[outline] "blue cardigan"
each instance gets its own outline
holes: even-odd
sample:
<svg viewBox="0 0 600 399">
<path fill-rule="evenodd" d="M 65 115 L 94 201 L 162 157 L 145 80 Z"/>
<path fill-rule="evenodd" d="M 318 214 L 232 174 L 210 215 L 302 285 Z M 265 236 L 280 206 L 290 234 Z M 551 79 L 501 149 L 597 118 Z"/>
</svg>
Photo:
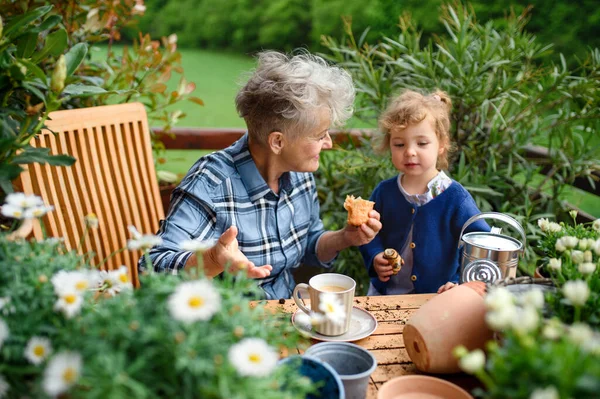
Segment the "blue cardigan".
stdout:
<svg viewBox="0 0 600 399">
<path fill-rule="evenodd" d="M 416 294 L 437 292 L 439 287 L 449 281 L 458 282 L 459 276 L 459 252 L 457 248 L 461 230 L 465 222 L 474 215 L 480 213 L 472 197 L 461 184 L 455 181 L 444 191 L 422 207 L 409 203 L 398 189 L 397 176 L 380 183 L 375 189 L 370 199 L 376 203 L 374 207 L 381 215 L 382 229 L 370 243 L 359 247 L 373 285 L 382 294 L 386 293 L 387 282 L 380 281 L 373 267 L 374 256 L 388 248 L 394 248 L 400 253 L 405 244 L 412 225 L 413 261 L 412 279 Z M 476 231 L 490 231 L 489 226 L 482 219 L 469 226 L 465 232 Z"/>
</svg>

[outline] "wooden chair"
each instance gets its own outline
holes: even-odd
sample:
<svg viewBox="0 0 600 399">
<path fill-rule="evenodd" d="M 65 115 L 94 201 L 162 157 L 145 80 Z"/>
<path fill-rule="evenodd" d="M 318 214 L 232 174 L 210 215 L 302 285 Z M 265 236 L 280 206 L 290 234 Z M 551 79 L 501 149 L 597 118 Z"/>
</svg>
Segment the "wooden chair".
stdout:
<svg viewBox="0 0 600 399">
<path fill-rule="evenodd" d="M 120 251 L 131 237 L 127 227 L 134 224 L 141 233 L 155 233 L 164 214 L 154 167 L 149 130 L 144 106 L 140 103 L 133 103 L 53 112 L 46 124 L 49 130 L 45 130 L 31 141 L 31 146 L 51 148 L 51 154 L 70 154 L 78 160 L 71 167 L 60 167 L 32 164 L 21 175 L 20 188 L 24 193 L 40 195 L 46 204 L 55 206 L 55 210 L 42 219 L 46 236 L 64 238 L 67 249 L 77 249 L 85 229 L 84 217 L 92 212 L 99 218 L 99 228 L 89 230 L 78 252 L 83 253 L 93 252 L 92 264 L 99 265 L 106 257 L 111 256 L 101 267 L 107 270 L 114 270 L 125 264 L 130 272 L 131 280 L 135 286 L 139 285 L 137 262 L 142 255 L 141 251 Z M 34 237 L 41 240 L 44 235 L 41 227 L 37 223 L 34 229 Z"/>
</svg>

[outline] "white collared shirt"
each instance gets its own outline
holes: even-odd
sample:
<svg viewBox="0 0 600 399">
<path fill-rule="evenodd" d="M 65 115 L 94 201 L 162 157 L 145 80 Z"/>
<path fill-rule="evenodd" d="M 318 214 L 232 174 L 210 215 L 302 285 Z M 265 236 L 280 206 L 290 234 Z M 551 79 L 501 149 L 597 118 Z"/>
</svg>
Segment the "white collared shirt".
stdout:
<svg viewBox="0 0 600 399">
<path fill-rule="evenodd" d="M 428 191 L 422 194 L 409 194 L 403 187 L 401 181 L 402 173 L 399 174 L 397 180 L 398 186 L 401 192 L 407 201 L 416 205 L 421 206 L 426 204 L 439 195 L 452 184 L 452 180 L 441 170 L 435 177 L 431 179 L 427 185 Z"/>
</svg>

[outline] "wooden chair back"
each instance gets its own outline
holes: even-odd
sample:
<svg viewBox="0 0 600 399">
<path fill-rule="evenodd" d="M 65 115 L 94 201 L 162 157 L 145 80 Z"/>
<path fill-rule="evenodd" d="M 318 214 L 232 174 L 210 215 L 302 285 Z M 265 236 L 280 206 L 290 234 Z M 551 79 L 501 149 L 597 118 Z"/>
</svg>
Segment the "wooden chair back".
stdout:
<svg viewBox="0 0 600 399">
<path fill-rule="evenodd" d="M 30 142 L 32 146 L 50 148 L 52 154 L 68 154 L 76 158 L 76 163 L 69 167 L 58 167 L 46 165 L 32 164 L 21 175 L 21 188 L 24 193 L 40 195 L 46 204 L 55 206 L 55 210 L 47 214 L 42 220 L 46 236 L 64 238 L 67 249 L 76 249 L 81 253 L 94 253 L 92 264 L 99 266 L 105 258 L 110 257 L 101 267 L 106 270 L 114 270 L 125 264 L 129 269 L 131 280 L 135 286 L 139 285 L 137 262 L 142 255 L 141 251 L 122 250 L 131 237 L 127 225 L 134 225 L 143 234 L 156 232 L 164 215 L 154 166 L 150 135 L 145 109 L 142 103 L 132 103 L 52 112 L 46 124 L 49 130 L 44 130 Z M 80 244 L 85 231 L 84 217 L 91 213 L 96 214 L 99 221 L 98 229 L 89 229 Z M 33 232 L 36 239 L 43 239 L 44 233 L 37 223 Z"/>
</svg>

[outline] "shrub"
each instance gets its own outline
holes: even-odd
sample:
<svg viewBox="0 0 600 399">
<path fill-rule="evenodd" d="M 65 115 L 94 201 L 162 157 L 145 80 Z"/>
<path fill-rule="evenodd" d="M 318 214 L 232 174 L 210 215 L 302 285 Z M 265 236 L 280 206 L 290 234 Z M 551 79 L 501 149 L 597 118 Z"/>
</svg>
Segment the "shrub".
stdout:
<svg viewBox="0 0 600 399">
<path fill-rule="evenodd" d="M 323 42 L 330 52 L 325 56 L 350 70 L 358 90 L 357 116 L 374 126 L 377 118 L 391 97 L 406 88 L 430 91 L 437 88 L 447 91 L 453 99 L 452 138 L 458 148 L 458 159 L 450 168 L 450 175 L 471 191 L 481 211 L 497 211 L 514 215 L 525 228 L 529 239 L 537 238 L 535 219 L 562 212 L 561 194 L 577 177 L 586 176 L 599 169 L 600 148 L 597 136 L 600 126 L 600 110 L 596 105 L 600 99 L 600 50 L 593 48 L 575 70 L 568 69 L 564 57 L 560 64 L 545 64 L 540 62 L 553 45 L 538 43 L 535 37 L 525 31 L 527 17 L 511 15 L 500 28 L 493 22 L 482 24 L 476 21 L 474 14 L 465 7 L 443 6 L 442 20 L 447 32 L 422 45 L 421 34 L 407 15 L 400 20 L 400 34 L 396 37 L 385 37 L 375 45 L 354 37 L 350 22 L 346 26 L 347 36 L 342 42 L 326 36 Z M 324 157 L 319 177 L 329 196 L 341 199 L 348 191 L 359 189 L 369 194 L 381 177 L 390 177 L 395 173 L 387 160 L 373 155 L 370 149 L 362 147 L 349 152 L 348 162 L 334 160 L 339 165 L 352 165 L 358 173 L 339 173 L 333 181 L 327 173 L 329 157 Z M 550 160 L 548 164 L 527 155 L 527 145 L 543 145 L 549 149 Z M 340 265 L 342 271 L 359 269 L 360 257 L 351 251 Z M 340 223 L 333 205 L 325 202 L 323 213 Z M 550 170 L 546 176 L 539 174 L 546 165 Z M 533 253 L 528 249 L 529 263 Z"/>
</svg>

